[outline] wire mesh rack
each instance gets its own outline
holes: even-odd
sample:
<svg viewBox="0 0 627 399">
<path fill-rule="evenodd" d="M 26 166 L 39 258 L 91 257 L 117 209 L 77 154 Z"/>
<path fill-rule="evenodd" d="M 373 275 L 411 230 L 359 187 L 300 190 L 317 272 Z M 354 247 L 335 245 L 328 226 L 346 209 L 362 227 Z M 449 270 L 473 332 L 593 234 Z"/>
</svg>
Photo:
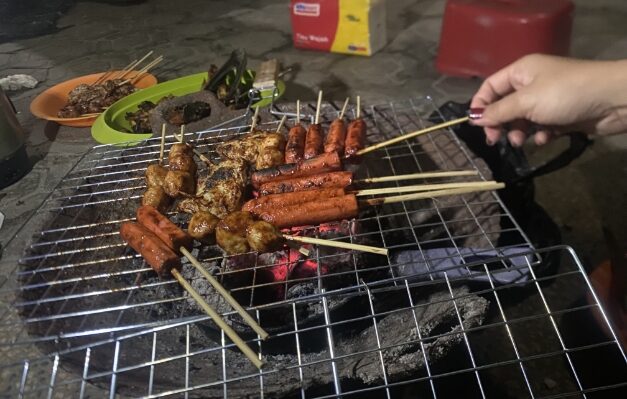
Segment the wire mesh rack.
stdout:
<svg viewBox="0 0 627 399">
<path fill-rule="evenodd" d="M 144 187 L 143 173 L 160 153 L 157 138 L 129 148 L 99 146 L 87 153 L 54 191 L 24 231 L 36 232 L 24 254 L 14 264 L 5 258 L 1 266 L 6 277 L 0 289 L 2 395 L 8 397 L 328 397 L 399 396 L 408 388 L 428 397 L 449 397 L 458 393 L 447 381 L 463 382 L 466 397 L 500 396 L 504 375 L 514 397 L 554 397 L 614 393 L 625 389 L 625 357 L 575 255 L 565 247 L 550 250 L 565 257 L 559 272 L 543 275 L 541 251 L 536 251 L 494 193 L 476 193 L 435 200 L 415 201 L 364 210 L 356 220 L 304 228 L 295 233 L 386 246 L 392 254 L 387 257 L 313 248 L 308 259 L 287 250 L 272 254 L 225 256 L 214 247 L 195 248 L 194 254 L 222 281 L 272 335 L 262 342 L 232 313 L 190 265 L 184 264 L 182 273 L 267 362 L 262 371 L 256 370 L 174 281 L 157 279 L 139 256 L 125 247 L 117 232 L 122 221 L 132 220 Z M 468 152 L 449 130 L 377 151 L 354 170 L 358 176 L 369 177 L 437 170 L 474 169 L 483 180 L 489 178 L 489 170 Z M 429 115 L 436 110 L 430 98 L 373 106 L 362 111 L 369 127 L 369 140 L 374 141 L 424 126 Z M 186 134 L 189 142 L 202 152 L 215 157 L 215 144 L 248 132 L 248 125 Z M 594 342 L 570 341 L 570 315 L 595 315 L 599 321 Z M 589 377 L 580 356 L 613 358 L 616 373 L 607 373 L 599 380 Z M 264 129 L 276 127 L 278 115 L 294 113 L 289 104 L 262 115 Z M 586 304 L 574 304 L 563 300 L 566 291 L 588 296 Z M 323 125 L 337 116 L 338 106 L 325 103 Z M 17 238 L 9 244 L 14 247 L 26 245 Z M 313 108 L 305 103 L 302 114 Z M 555 291 L 556 286 L 574 288 Z"/>
</svg>

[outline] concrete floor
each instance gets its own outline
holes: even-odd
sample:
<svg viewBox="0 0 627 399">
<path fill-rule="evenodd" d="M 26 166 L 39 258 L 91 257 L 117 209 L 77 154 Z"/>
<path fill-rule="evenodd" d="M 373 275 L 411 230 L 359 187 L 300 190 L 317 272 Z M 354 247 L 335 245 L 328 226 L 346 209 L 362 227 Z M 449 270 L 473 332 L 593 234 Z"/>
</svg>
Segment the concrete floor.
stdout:
<svg viewBox="0 0 627 399">
<path fill-rule="evenodd" d="M 0 77 L 16 73 L 29 73 L 41 82 L 35 89 L 9 93 L 18 110 L 20 121 L 27 130 L 28 152 L 33 163 L 33 170 L 19 182 L 0 191 L 0 211 L 7 216 L 0 233 L 0 243 L 6 245 L 82 155 L 95 144 L 88 129 L 62 127 L 36 119 L 28 111 L 31 100 L 43 90 L 69 78 L 124 65 L 151 49 L 167 58 L 155 72 L 160 81 L 204 70 L 212 63 L 221 64 L 235 47 L 246 48 L 253 66 L 268 58 L 277 58 L 286 66 L 293 66 L 295 72 L 288 77 L 285 101 L 312 100 L 319 89 L 323 89 L 328 100 L 342 100 L 348 95 L 360 94 L 365 104 L 432 94 L 439 102 L 468 100 L 481 82 L 440 76 L 433 68 L 445 0 L 388 0 L 388 45 L 384 50 L 370 58 L 302 51 L 292 48 L 287 0 L 246 0 L 216 1 L 190 0 L 183 2 L 154 0 L 123 5 L 118 2 L 67 1 L 71 7 L 56 21 L 53 32 L 29 38 L 6 40 L 0 44 Z M 627 192 L 627 135 L 598 139 L 579 159 L 566 168 L 536 180 L 536 198 L 560 226 L 565 243 L 572 245 L 590 267 L 608 256 L 601 226 L 607 226 L 622 243 L 627 243 L 627 230 L 623 225 L 627 215 L 624 202 Z M 573 56 L 597 59 L 627 58 L 627 3 L 621 0 L 578 1 L 572 43 Z M 564 140 L 559 140 L 543 148 L 525 147 L 531 163 L 538 164 L 552 157 L 564 147 Z M 18 253 L 25 244 L 22 236 L 11 243 Z"/>
</svg>

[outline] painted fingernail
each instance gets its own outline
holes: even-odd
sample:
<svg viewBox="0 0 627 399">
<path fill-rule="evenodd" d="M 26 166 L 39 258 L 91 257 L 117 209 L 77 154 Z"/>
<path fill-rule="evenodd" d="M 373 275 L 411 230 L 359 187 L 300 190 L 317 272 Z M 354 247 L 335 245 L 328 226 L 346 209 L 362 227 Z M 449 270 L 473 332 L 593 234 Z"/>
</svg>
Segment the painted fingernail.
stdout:
<svg viewBox="0 0 627 399">
<path fill-rule="evenodd" d="M 472 120 L 477 120 L 482 118 L 483 116 L 484 108 L 470 108 L 468 112 L 468 117 Z"/>
</svg>

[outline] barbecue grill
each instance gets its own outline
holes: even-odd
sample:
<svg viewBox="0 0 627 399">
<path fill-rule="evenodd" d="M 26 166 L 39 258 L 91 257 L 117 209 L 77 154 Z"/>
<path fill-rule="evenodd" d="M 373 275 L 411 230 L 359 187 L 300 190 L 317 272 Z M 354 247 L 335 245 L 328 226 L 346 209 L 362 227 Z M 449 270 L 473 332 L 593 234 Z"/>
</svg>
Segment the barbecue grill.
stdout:
<svg viewBox="0 0 627 399">
<path fill-rule="evenodd" d="M 229 309 L 189 263 L 180 271 L 267 363 L 261 371 L 254 367 L 173 280 L 159 280 L 139 256 L 125 246 L 117 234 L 121 222 L 132 219 L 144 189 L 143 170 L 159 156 L 159 139 L 152 139 L 133 147 L 96 146 L 82 157 L 27 224 L 10 243 L 2 265 L 0 326 L 2 396 L 11 397 L 200 397 L 426 397 L 619 397 L 627 392 L 627 359 L 575 254 L 569 247 L 535 248 L 495 193 L 486 192 L 395 204 L 363 210 L 358 219 L 294 230 L 298 234 L 385 246 L 390 252 L 389 258 L 335 249 L 312 248 L 308 258 L 291 249 L 271 254 L 224 255 L 214 247 L 195 248 L 194 254 L 233 294 L 272 336 L 263 342 Z M 481 159 L 472 155 L 452 131 L 445 130 L 377 151 L 355 168 L 358 178 L 441 170 L 474 169 L 482 180 L 491 178 L 491 171 Z M 362 111 L 371 143 L 422 127 L 437 109 L 430 97 L 372 106 Z M 236 123 L 218 129 L 186 133 L 186 141 L 213 158 L 216 143 L 245 134 L 250 127 Z M 262 114 L 262 128 L 273 129 L 282 115 L 295 116 L 293 105 L 282 105 Z M 323 123 L 330 123 L 340 110 L 330 102 L 323 107 Z M 559 269 L 545 269 L 543 258 L 560 257 Z M 172 219 L 185 223 L 185 216 L 172 214 Z M 599 363 L 607 365 L 603 374 L 596 373 Z M 314 107 L 306 103 L 302 113 Z M 604 320 L 602 327 L 592 320 Z"/>
</svg>

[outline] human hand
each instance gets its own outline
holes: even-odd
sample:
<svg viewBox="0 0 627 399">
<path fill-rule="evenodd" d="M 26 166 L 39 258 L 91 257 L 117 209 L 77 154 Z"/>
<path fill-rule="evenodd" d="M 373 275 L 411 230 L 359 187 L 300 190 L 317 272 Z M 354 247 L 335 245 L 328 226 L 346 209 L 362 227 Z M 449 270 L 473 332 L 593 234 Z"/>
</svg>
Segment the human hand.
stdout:
<svg viewBox="0 0 627 399">
<path fill-rule="evenodd" d="M 571 131 L 581 131 L 591 134 L 608 135 L 627 131 L 627 61 L 588 61 L 536 54 L 526 56 L 497 72 L 486 79 L 471 101 L 471 108 L 484 108 L 482 118 L 473 121 L 474 125 L 484 126 L 487 144 L 494 144 L 505 129 L 512 145 L 521 146 L 531 131 L 535 129 L 534 142 L 540 145 L 545 143 L 558 134 Z"/>
</svg>

